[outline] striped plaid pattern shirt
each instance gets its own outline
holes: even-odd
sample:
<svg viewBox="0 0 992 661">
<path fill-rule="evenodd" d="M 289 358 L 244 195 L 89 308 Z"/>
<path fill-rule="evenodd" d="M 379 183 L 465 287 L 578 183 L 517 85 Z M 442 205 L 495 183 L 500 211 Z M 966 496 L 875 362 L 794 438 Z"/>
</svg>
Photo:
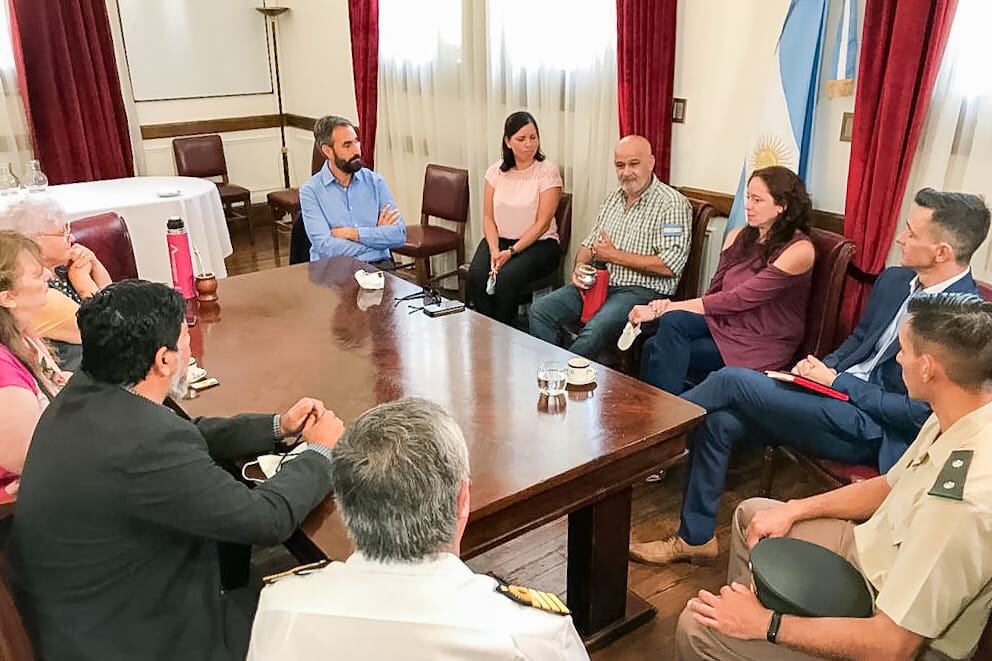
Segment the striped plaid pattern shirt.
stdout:
<svg viewBox="0 0 992 661">
<path fill-rule="evenodd" d="M 603 228 L 619 250 L 638 254 L 655 255 L 674 273 L 675 277 L 665 277 L 643 272 L 611 263 L 606 265 L 610 275 L 609 286 L 639 286 L 658 291 L 662 295 L 669 296 L 674 293 L 689 256 L 692 230 L 692 208 L 687 198 L 652 175 L 652 182 L 635 203 L 628 209 L 622 188 L 618 188 L 607 197 L 600 209 L 595 226 L 581 244 L 590 249 Z"/>
</svg>

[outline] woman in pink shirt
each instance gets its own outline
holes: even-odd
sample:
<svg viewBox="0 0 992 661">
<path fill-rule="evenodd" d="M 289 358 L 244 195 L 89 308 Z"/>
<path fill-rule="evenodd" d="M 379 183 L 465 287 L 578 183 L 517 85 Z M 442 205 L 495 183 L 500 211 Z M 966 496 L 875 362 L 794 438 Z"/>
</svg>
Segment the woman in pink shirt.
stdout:
<svg viewBox="0 0 992 661">
<path fill-rule="evenodd" d="M 505 120 L 502 147 L 502 158 L 486 170 L 483 218 L 484 237 L 473 258 L 467 278 L 466 295 L 477 311 L 505 323 L 512 323 L 516 315 L 519 292 L 528 283 L 549 274 L 558 266 L 561 254 L 554 215 L 561 193 L 562 183 L 557 166 L 547 160 L 541 151 L 539 133 L 536 121 L 530 113 L 520 111 L 512 114 Z M 496 282 L 493 294 L 487 293 L 487 283 L 494 274 Z"/>
<path fill-rule="evenodd" d="M 0 490 L 4 495 L 16 493 L 31 437 L 42 411 L 64 382 L 64 375 L 44 343 L 31 330 L 33 317 L 44 306 L 49 290 L 48 280 L 53 276 L 43 264 L 41 252 L 37 244 L 29 238 L 11 231 L 0 231 L 0 412 Z"/>
</svg>

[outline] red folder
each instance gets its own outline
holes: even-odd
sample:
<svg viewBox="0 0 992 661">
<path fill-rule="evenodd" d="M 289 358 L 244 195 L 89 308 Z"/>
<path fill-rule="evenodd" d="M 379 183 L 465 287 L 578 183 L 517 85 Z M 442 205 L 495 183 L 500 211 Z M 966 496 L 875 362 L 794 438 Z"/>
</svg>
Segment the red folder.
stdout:
<svg viewBox="0 0 992 661">
<path fill-rule="evenodd" d="M 814 392 L 846 402 L 850 400 L 850 397 L 844 393 L 806 378 L 787 372 L 769 370 L 764 373 L 769 377 L 779 381 L 790 383 Z"/>
<path fill-rule="evenodd" d="M 580 322 L 584 324 L 588 322 L 598 311 L 605 301 L 608 293 L 609 273 L 608 269 L 597 269 L 596 274 L 596 280 L 592 286 L 587 290 L 580 290 L 583 305 L 580 318 Z"/>
</svg>

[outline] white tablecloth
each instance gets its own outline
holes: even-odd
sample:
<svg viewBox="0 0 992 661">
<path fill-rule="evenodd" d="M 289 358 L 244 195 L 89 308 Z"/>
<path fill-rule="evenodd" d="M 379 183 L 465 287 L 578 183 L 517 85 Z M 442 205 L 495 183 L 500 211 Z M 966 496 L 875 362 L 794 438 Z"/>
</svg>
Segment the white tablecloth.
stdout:
<svg viewBox="0 0 992 661">
<path fill-rule="evenodd" d="M 219 278 L 227 276 L 224 260 L 233 250 L 217 186 L 208 180 L 186 177 L 140 177 L 51 186 L 47 192 L 64 207 L 72 220 L 109 211 L 115 211 L 124 218 L 132 240 L 139 277 L 168 284 L 172 282 L 166 239 L 166 220 L 172 216 L 181 216 L 185 222 L 191 243 L 199 250 L 205 270 L 211 271 Z M 167 189 L 179 189 L 180 195 L 173 197 L 159 197 L 158 192 Z"/>
</svg>

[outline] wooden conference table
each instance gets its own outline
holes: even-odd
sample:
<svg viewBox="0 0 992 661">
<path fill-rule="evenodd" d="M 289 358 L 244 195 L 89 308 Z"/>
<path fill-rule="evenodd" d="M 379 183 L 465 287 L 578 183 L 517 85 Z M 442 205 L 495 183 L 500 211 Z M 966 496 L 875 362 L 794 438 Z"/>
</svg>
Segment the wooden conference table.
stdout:
<svg viewBox="0 0 992 661">
<path fill-rule="evenodd" d="M 303 396 L 319 397 L 347 423 L 375 404 L 418 395 L 438 401 L 458 419 L 468 442 L 472 477 L 470 520 L 462 542 L 462 558 L 471 557 L 562 516 L 569 516 L 567 583 L 567 601 L 576 624 L 590 646 L 600 646 L 650 618 L 655 609 L 627 589 L 627 560 L 632 484 L 651 471 L 674 462 L 685 452 L 687 434 L 705 413 L 699 407 L 597 364 L 598 385 L 593 390 L 571 391 L 559 402 L 538 396 L 536 367 L 541 360 L 567 360 L 572 354 L 468 310 L 436 319 L 410 309 L 420 304 L 394 301 L 420 289 L 390 274 L 382 293 L 361 291 L 352 274 L 363 265 L 346 257 L 233 277 L 219 282 L 220 311 L 201 315 L 191 330 L 194 356 L 222 385 L 182 404 L 192 415 L 229 415 L 243 411 L 282 412 Z M 353 550 L 332 496 L 312 513 L 294 538 L 293 548 L 303 561 L 322 556 L 342 560 Z"/>
</svg>

